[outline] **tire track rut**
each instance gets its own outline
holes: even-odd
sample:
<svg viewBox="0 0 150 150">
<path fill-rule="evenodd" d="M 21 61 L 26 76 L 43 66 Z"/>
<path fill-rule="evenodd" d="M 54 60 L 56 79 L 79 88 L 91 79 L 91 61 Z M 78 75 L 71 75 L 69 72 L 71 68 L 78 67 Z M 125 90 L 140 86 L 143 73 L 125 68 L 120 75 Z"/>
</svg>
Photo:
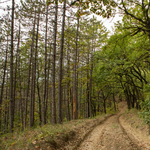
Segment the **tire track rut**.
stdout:
<svg viewBox="0 0 150 150">
<path fill-rule="evenodd" d="M 134 140 L 130 138 L 130 137 L 126 131 L 123 127 L 120 121 L 120 118 L 122 114 L 121 113 L 118 117 L 118 122 L 123 132 L 128 138 L 131 142 L 130 141 L 130 145 L 134 148 L 138 150 L 141 150 L 141 147 L 139 147 L 135 139 Z"/>
<path fill-rule="evenodd" d="M 119 119 L 121 115 L 121 111 L 120 113 L 110 117 L 101 124 L 94 128 L 94 129 L 84 140 L 79 146 L 77 149 L 78 150 L 144 150 L 143 148 L 138 146 L 138 145 L 134 140 L 130 138 L 125 130 L 121 124 Z"/>
</svg>

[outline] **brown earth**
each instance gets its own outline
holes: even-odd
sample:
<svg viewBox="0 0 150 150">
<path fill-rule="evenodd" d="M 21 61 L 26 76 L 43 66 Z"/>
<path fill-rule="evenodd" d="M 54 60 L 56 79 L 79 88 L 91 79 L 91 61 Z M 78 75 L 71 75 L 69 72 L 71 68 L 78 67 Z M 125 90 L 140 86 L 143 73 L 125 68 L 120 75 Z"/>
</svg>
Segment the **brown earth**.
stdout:
<svg viewBox="0 0 150 150">
<path fill-rule="evenodd" d="M 128 135 L 132 140 L 135 139 L 137 145 L 139 145 L 141 147 L 145 148 L 145 150 L 150 150 L 150 138 L 149 129 L 147 125 L 146 125 L 142 119 L 141 117 L 140 119 L 138 113 L 136 109 L 132 109 L 134 110 L 128 111 L 121 116 L 120 118 L 120 122 L 123 127 L 128 134 Z"/>
<path fill-rule="evenodd" d="M 111 116 L 107 116 L 107 118 L 102 120 L 97 120 L 96 124 L 91 127 L 90 126 L 91 122 L 90 120 L 88 126 L 90 127 L 89 129 L 84 131 L 85 132 L 83 135 L 83 131 L 81 128 L 80 135 L 81 136 L 79 139 L 79 135 L 74 139 L 74 143 L 70 144 L 63 148 L 61 149 L 76 150 L 150 150 L 150 137 L 148 128 L 141 118 L 139 118 L 137 110 L 134 110 L 128 111 L 126 106 L 126 102 L 122 102 L 118 104 L 119 111 L 120 112 L 116 114 Z"/>
<path fill-rule="evenodd" d="M 125 111 L 126 110 L 127 110 L 125 102 L 123 102 L 119 104 L 119 108 L 120 112 L 113 116 L 112 116 L 106 121 L 102 124 L 98 126 L 91 132 L 77 149 L 80 150 L 150 150 L 150 137 L 148 134 L 144 134 L 148 131 L 147 130 L 143 130 L 143 132 L 141 132 L 143 127 L 146 129 L 147 126 L 143 124 L 137 131 L 133 125 L 132 127 L 133 121 L 135 124 L 135 121 L 137 125 L 141 123 L 140 121 L 139 123 L 140 118 L 136 115 L 132 116 L 133 114 L 130 112 L 127 114 L 131 116 L 123 115 L 122 115 Z M 126 120 L 127 116 L 129 118 L 128 121 Z"/>
<path fill-rule="evenodd" d="M 66 134 L 60 135 L 58 137 L 54 138 L 53 142 L 49 142 L 49 145 L 45 145 L 45 142 L 41 143 L 40 144 L 40 150 L 54 150 L 52 149 L 61 150 L 74 150 L 78 148 L 78 147 L 84 140 L 92 131 L 97 126 L 105 121 L 111 116 L 114 114 L 108 114 L 99 117 L 95 119 L 84 119 L 83 123 L 79 123 L 79 125 L 77 120 L 72 121 L 75 122 L 77 122 L 76 123 L 73 128 L 73 130 L 67 132 Z M 66 137 L 68 138 L 63 138 Z M 71 136 L 70 134 L 71 132 Z"/>
</svg>

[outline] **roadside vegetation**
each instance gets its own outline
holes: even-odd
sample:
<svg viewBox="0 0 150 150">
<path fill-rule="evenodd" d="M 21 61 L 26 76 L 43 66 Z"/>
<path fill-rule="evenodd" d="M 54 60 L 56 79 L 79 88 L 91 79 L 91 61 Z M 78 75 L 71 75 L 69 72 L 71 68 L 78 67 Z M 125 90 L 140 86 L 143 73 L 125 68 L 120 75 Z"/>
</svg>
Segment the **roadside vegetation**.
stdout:
<svg viewBox="0 0 150 150">
<path fill-rule="evenodd" d="M 82 141 L 85 137 L 85 135 L 89 133 L 93 128 L 108 117 L 112 115 L 110 114 L 103 114 L 87 119 L 81 119 L 64 122 L 62 123 L 64 124 L 51 125 L 53 124 L 47 124 L 41 127 L 39 126 L 35 128 L 31 129 L 26 129 L 25 131 L 21 132 L 20 131 L 12 133 L 8 133 L 0 137 L 0 145 L 1 145 L 0 149 L 7 149 L 11 150 L 16 149 L 16 150 L 21 149 L 19 150 L 26 149 L 41 149 L 39 148 L 52 149 L 62 148 L 66 146 L 67 146 L 71 148 L 76 147 L 78 143 Z"/>
</svg>

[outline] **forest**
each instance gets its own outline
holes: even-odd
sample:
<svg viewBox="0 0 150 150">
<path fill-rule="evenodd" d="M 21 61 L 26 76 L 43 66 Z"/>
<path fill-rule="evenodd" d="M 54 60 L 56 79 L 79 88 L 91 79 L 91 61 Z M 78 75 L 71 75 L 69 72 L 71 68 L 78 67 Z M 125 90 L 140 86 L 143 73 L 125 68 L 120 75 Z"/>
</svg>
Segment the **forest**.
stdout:
<svg viewBox="0 0 150 150">
<path fill-rule="evenodd" d="M 84 118 L 91 118 L 112 109 L 117 110 L 117 103 L 123 100 L 127 102 L 128 109 L 135 108 L 139 110 L 141 115 L 147 124 L 150 125 L 150 32 L 150 2 L 147 0 L 100 0 L 96 1 L 92 0 L 77 0 L 73 1 L 43 0 L 21 0 L 19 4 L 13 0 L 11 0 L 11 6 L 7 6 L 5 12 L 0 18 L 0 134 L 4 134 L 17 131 L 22 131 L 28 128 L 34 128 L 48 124 L 60 124 L 67 121 Z M 103 22 L 97 19 L 97 15 L 108 19 L 115 16 L 118 12 L 122 17 L 122 21 L 115 24 L 115 28 L 111 36 Z"/>
</svg>

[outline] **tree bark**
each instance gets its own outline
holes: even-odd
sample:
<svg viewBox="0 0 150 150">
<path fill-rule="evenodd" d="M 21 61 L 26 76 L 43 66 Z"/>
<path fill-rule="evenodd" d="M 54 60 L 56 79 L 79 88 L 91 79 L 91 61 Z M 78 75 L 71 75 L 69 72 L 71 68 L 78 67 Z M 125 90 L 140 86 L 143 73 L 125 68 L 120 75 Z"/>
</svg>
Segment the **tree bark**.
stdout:
<svg viewBox="0 0 150 150">
<path fill-rule="evenodd" d="M 34 67 L 35 64 L 33 56 L 34 49 L 34 45 L 35 31 L 36 16 L 36 10 L 35 13 L 34 19 L 33 30 L 32 37 L 31 52 L 31 61 L 32 67 L 31 82 L 31 93 L 30 102 L 30 106 L 29 110 L 30 108 L 29 113 L 29 126 L 32 127 L 33 127 L 34 123 L 34 115 L 33 117 L 34 113 L 33 115 L 34 107 L 34 87 L 35 73 L 34 74 L 35 69 L 34 71 L 35 65 Z M 30 71 L 30 68 L 29 69 Z"/>
<path fill-rule="evenodd" d="M 19 23 L 19 28 L 18 37 L 17 50 L 16 54 L 15 67 L 14 80 L 14 100 L 13 104 L 14 106 L 14 110 L 13 114 L 15 114 L 15 107 L 16 93 L 16 89 L 17 79 L 17 75 L 18 63 L 18 59 L 20 44 L 20 21 Z M 19 90 L 20 90 L 20 89 L 19 88 Z"/>
<path fill-rule="evenodd" d="M 45 105 L 45 101 L 47 101 L 47 35 L 48 21 L 48 5 L 46 5 L 46 21 L 45 19 L 46 24 L 45 39 L 45 81 L 44 92 L 44 96 L 42 104 L 42 124 L 45 125 L 46 123 L 46 115 L 45 111 L 46 113 L 45 108 L 46 110 Z"/>
<path fill-rule="evenodd" d="M 8 131 L 8 124 L 9 120 L 8 122 L 9 118 L 9 104 L 5 103 L 5 122 L 4 120 L 5 128 L 4 133 L 7 133 Z M 5 96 L 6 94 L 5 99 L 8 99 L 8 94 L 9 96 L 8 92 L 9 90 L 7 85 L 6 88 L 6 92 Z M 6 81 L 8 82 L 8 74 L 9 74 L 7 71 Z"/>
<path fill-rule="evenodd" d="M 91 112 L 91 106 L 90 103 L 91 105 L 90 100 L 90 82 L 89 71 L 88 67 L 89 69 L 89 48 L 91 47 L 88 47 L 87 58 L 87 106 L 88 104 L 87 109 L 87 117 L 92 117 L 90 116 Z"/>
<path fill-rule="evenodd" d="M 75 114 L 77 114 L 76 110 L 77 112 L 76 107 L 78 102 L 77 101 L 77 93 L 76 88 L 77 84 L 76 77 L 76 68 L 77 56 L 78 42 L 78 37 L 79 23 L 79 15 L 77 18 L 77 24 L 76 39 L 76 44 L 75 42 L 76 45 L 74 57 L 74 68 L 73 83 L 73 119 L 77 119 L 78 116 Z"/>
<path fill-rule="evenodd" d="M 22 72 L 20 71 L 20 49 L 18 54 L 18 60 L 19 62 L 18 62 L 18 74 L 19 74 L 19 97 L 20 97 L 20 101 L 19 102 L 20 104 L 21 129 L 22 131 L 24 130 L 24 124 L 23 124 L 23 120 L 24 118 L 23 118 L 23 110 L 25 110 L 23 109 L 23 98 L 22 98 L 22 92 L 21 92 L 22 86 L 21 86 L 21 75 L 20 72 Z M 20 41 L 20 40 L 19 40 Z M 20 42 L 19 43 L 20 43 Z"/>
<path fill-rule="evenodd" d="M 92 115 L 92 107 L 91 109 L 92 105 L 91 107 L 92 103 L 92 80 L 93 66 L 93 38 L 92 40 L 92 49 L 91 60 L 91 64 L 90 75 L 90 79 L 89 92 L 89 112 L 90 118 Z M 93 34 L 94 34 L 94 33 L 93 32 Z"/>
<path fill-rule="evenodd" d="M 116 112 L 116 107 L 115 100 L 115 96 L 113 92 L 113 98 L 114 108 Z"/>
<path fill-rule="evenodd" d="M 2 83 L 1 87 L 0 98 L 0 132 L 2 131 L 2 127 L 1 124 L 2 126 L 1 120 L 2 110 L 1 112 L 3 99 L 4 87 L 6 75 L 7 61 L 8 47 L 8 34 L 7 36 L 7 40 L 6 53 L 5 59 L 4 70 Z"/>
<path fill-rule="evenodd" d="M 82 85 L 83 84 L 82 81 L 82 69 L 81 72 L 81 77 L 80 88 L 80 92 L 79 101 L 78 108 L 79 116 L 79 120 L 81 117 L 81 100 L 83 92 Z M 82 66 L 81 65 L 81 67 L 82 67 Z"/>
<path fill-rule="evenodd" d="M 56 44 L 57 30 L 57 20 L 58 6 L 58 0 L 55 0 L 55 18 L 54 31 L 54 35 L 53 39 L 54 37 L 53 41 L 54 39 L 53 54 L 53 59 L 52 63 L 53 61 L 52 68 L 52 123 L 55 124 L 56 124 L 56 111 L 55 96 L 55 66 L 56 52 Z"/>
<path fill-rule="evenodd" d="M 70 97 L 71 96 L 70 93 L 70 63 L 69 50 L 69 44 L 68 42 L 67 53 L 67 79 L 68 77 L 67 86 L 67 120 L 70 121 L 70 111 L 69 107 Z"/>
<path fill-rule="evenodd" d="M 39 124 L 41 127 L 42 121 L 41 108 L 41 98 L 40 93 L 39 80 L 39 62 L 37 68 L 38 68 L 37 81 L 37 89 L 39 102 Z"/>
<path fill-rule="evenodd" d="M 20 25 L 20 19 L 19 21 L 19 26 L 18 41 L 17 48 L 16 61 L 15 76 L 15 80 L 16 82 L 14 83 L 14 100 L 15 98 L 16 89 L 15 86 L 16 88 L 16 83 L 18 81 L 16 81 L 17 67 L 18 67 L 19 81 L 19 97 L 20 99 L 19 101 L 20 105 L 19 103 L 20 107 L 20 112 L 21 124 L 21 128 L 22 132 L 24 128 L 23 127 L 23 104 L 22 106 L 23 102 L 21 91 L 21 82 L 20 67 L 20 34 L 21 30 Z M 17 58 L 18 60 L 18 65 L 17 62 Z"/>
<path fill-rule="evenodd" d="M 47 80 L 47 100 L 49 96 L 49 77 L 50 67 L 51 59 L 50 61 L 51 53 L 51 42 L 50 44 L 49 56 L 48 61 L 48 67 Z M 50 107 L 50 111 L 49 109 L 51 115 L 51 102 L 50 100 L 50 106 L 49 104 Z M 46 106 L 46 112 L 47 110 L 47 104 Z M 51 119 L 50 118 L 50 120 L 51 120 Z"/>
<path fill-rule="evenodd" d="M 33 97 L 32 102 L 32 109 L 33 107 L 32 111 L 32 115 L 33 119 L 32 117 L 33 127 L 34 125 L 34 119 L 35 121 L 34 117 L 35 103 L 35 95 L 36 81 L 36 73 L 37 63 L 37 59 L 38 45 L 38 41 L 39 37 L 38 39 L 39 35 L 38 37 L 39 33 L 39 28 L 40 14 L 40 8 L 38 8 L 38 15 L 37 24 L 36 39 L 35 52 L 34 57 L 35 57 L 33 62 L 34 62 L 33 66 L 32 70 L 33 68 L 32 76 L 33 74 L 33 95 L 32 99 Z"/>
<path fill-rule="evenodd" d="M 64 38 L 64 34 L 65 20 L 66 4 L 66 0 L 64 0 L 63 13 L 62 29 L 61 34 L 61 40 L 60 51 L 59 66 L 59 75 L 58 79 L 59 77 L 58 84 L 58 99 L 57 108 L 58 106 L 57 111 L 58 109 L 57 116 L 57 122 L 60 123 L 62 122 L 62 99 L 63 95 L 61 94 L 63 94 L 62 85 L 61 86 L 62 82 L 62 70 L 63 54 Z"/>
<path fill-rule="evenodd" d="M 13 38 L 14 33 L 14 8 L 15 2 L 16 1 L 12 0 L 12 14 L 11 18 L 12 16 L 11 21 L 11 45 L 10 60 L 10 132 L 13 132 L 14 124 L 14 99 L 13 84 L 13 53 L 14 45 L 13 43 L 14 37 Z"/>
<path fill-rule="evenodd" d="M 106 110 L 106 99 L 104 95 L 103 90 L 101 90 L 102 92 L 103 101 L 104 113 L 106 114 L 107 113 Z"/>
</svg>

